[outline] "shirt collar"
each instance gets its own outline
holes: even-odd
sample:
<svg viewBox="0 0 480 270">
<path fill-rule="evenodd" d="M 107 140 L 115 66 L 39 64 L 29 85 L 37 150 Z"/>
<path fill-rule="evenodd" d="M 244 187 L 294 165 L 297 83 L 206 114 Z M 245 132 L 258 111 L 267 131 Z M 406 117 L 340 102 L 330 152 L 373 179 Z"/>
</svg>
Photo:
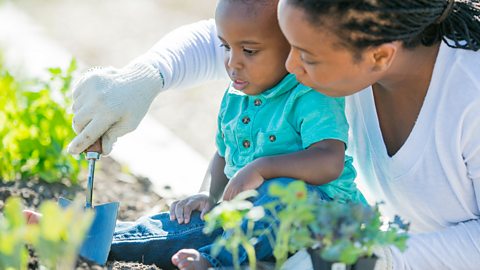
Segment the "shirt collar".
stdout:
<svg viewBox="0 0 480 270">
<path fill-rule="evenodd" d="M 287 74 L 278 84 L 271 88 L 257 95 L 251 96 L 249 97 L 262 97 L 265 99 L 269 99 L 275 97 L 276 97 L 295 88 L 299 83 L 296 79 L 295 75 L 293 74 Z M 238 95 L 243 96 L 250 96 L 240 91 L 235 89 L 231 84 L 228 90 L 229 93 Z"/>
</svg>

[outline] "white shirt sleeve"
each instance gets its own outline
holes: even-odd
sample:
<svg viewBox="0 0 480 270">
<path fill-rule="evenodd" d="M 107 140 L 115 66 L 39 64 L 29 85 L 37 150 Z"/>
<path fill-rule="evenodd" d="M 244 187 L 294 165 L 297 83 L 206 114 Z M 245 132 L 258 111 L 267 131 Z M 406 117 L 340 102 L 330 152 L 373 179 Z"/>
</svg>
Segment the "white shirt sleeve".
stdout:
<svg viewBox="0 0 480 270">
<path fill-rule="evenodd" d="M 476 200 L 477 210 L 472 213 L 477 218 L 455 224 L 442 230 L 426 233 L 413 234 L 408 241 L 408 249 L 403 253 L 397 250 L 393 250 L 394 265 L 394 269 L 480 269 L 480 214 L 477 209 L 480 209 L 480 101 L 471 103 L 469 108 L 465 108 L 465 115 L 462 120 L 463 126 L 461 142 L 462 155 L 465 163 L 467 175 L 467 179 L 471 180 L 471 186 L 476 196 Z"/>
<path fill-rule="evenodd" d="M 159 71 L 164 81 L 163 89 L 181 88 L 191 87 L 207 81 L 228 78 L 223 62 L 224 56 L 224 49 L 220 47 L 221 44 L 217 36 L 216 28 L 214 19 L 201 21 L 180 27 L 169 33 L 153 46 L 148 52 L 134 60 L 133 63 L 138 62 L 151 65 Z"/>
<path fill-rule="evenodd" d="M 455 225 L 440 231 L 412 235 L 408 241 L 408 249 L 403 253 L 393 247 L 393 269 L 478 269 L 480 266 L 480 220 L 477 219 Z"/>
</svg>

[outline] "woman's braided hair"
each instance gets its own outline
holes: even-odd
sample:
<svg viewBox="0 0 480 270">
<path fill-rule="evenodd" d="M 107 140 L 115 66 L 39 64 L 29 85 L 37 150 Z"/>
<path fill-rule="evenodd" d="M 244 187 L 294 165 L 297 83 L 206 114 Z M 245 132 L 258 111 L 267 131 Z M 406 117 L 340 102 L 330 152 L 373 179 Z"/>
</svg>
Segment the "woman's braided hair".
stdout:
<svg viewBox="0 0 480 270">
<path fill-rule="evenodd" d="M 480 47 L 480 0 L 287 0 L 288 4 L 302 9 L 306 14 L 309 22 L 317 26 L 333 26 L 332 30 L 340 36 L 345 45 L 357 50 L 361 50 L 367 47 L 395 41 L 402 41 L 406 48 L 412 48 L 422 44 L 426 46 L 430 46 L 442 40 L 452 47 L 477 51 Z"/>
</svg>

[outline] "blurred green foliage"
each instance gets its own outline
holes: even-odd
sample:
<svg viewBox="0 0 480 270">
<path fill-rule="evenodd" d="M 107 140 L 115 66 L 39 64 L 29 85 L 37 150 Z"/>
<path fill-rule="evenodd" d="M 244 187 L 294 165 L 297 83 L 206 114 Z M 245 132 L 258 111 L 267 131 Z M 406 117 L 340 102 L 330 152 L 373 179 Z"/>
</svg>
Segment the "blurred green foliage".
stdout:
<svg viewBox="0 0 480 270">
<path fill-rule="evenodd" d="M 68 113 L 66 108 L 70 105 L 70 99 L 66 96 L 72 80 L 72 74 L 76 68 L 76 61 L 72 60 L 67 69 L 53 68 L 49 69 L 51 79 L 45 82 L 40 80 L 20 81 L 13 77 L 0 62 L 0 158 L 0 180 L 5 181 L 39 179 L 49 182 L 59 182 L 65 180 L 76 183 L 82 161 L 73 157 L 66 152 L 66 147 L 75 134 L 71 127 L 72 115 Z"/>
<path fill-rule="evenodd" d="M 0 269 L 15 269 L 20 270 L 27 269 L 28 257 L 28 253 L 26 245 L 31 245 L 37 253 L 39 258 L 40 264 L 44 266 L 48 269 L 74 269 L 75 264 L 79 249 L 83 241 L 85 235 L 90 226 L 93 219 L 93 212 L 89 210 L 84 210 L 83 205 L 80 201 L 77 201 L 67 208 L 63 209 L 59 205 L 52 201 L 43 202 L 40 207 L 40 214 L 43 216 L 38 224 L 26 224 L 26 219 L 22 212 L 21 199 L 10 196 L 5 205 L 4 214 L 0 219 Z"/>
</svg>

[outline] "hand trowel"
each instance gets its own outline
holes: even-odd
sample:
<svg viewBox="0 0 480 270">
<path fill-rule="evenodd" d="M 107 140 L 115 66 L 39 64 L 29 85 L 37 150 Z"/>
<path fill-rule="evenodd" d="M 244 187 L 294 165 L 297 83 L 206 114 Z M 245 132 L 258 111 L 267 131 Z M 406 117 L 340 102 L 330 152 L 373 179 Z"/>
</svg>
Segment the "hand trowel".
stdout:
<svg viewBox="0 0 480 270">
<path fill-rule="evenodd" d="M 94 210 L 94 218 L 91 226 L 86 236 L 79 253 L 80 256 L 89 261 L 102 265 L 106 263 L 113 237 L 117 216 L 119 204 L 118 202 L 114 202 L 97 205 L 92 204 L 95 163 L 99 160 L 102 151 L 101 146 L 101 142 L 100 140 L 86 150 L 86 158 L 88 161 L 88 173 L 87 192 L 85 208 Z M 66 207 L 73 202 L 64 198 L 60 198 L 59 203 L 62 207 Z"/>
</svg>

